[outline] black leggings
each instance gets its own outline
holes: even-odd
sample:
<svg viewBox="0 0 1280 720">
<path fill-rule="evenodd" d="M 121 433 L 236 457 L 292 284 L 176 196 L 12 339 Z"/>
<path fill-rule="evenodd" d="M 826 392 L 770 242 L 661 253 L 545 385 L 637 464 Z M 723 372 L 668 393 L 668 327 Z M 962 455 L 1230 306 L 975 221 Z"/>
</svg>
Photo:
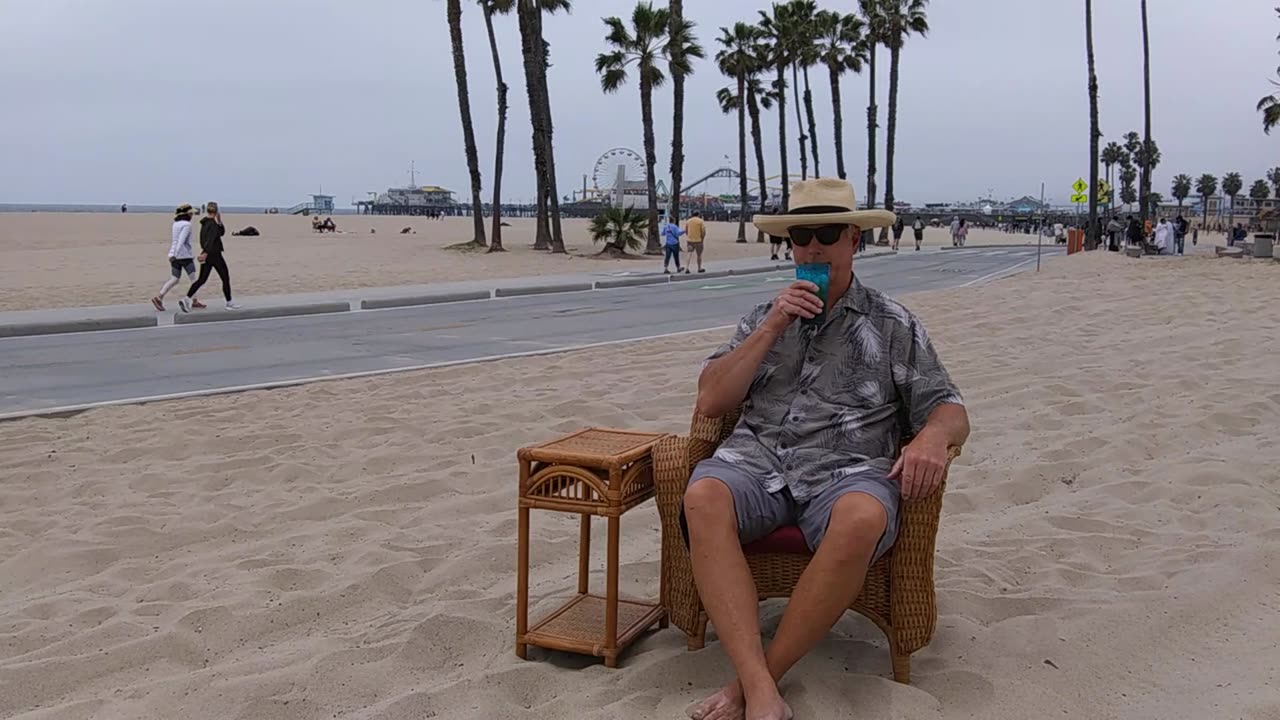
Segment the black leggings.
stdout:
<svg viewBox="0 0 1280 720">
<path fill-rule="evenodd" d="M 209 278 L 211 270 L 216 270 L 222 283 L 223 294 L 226 301 L 231 303 L 232 297 L 229 270 L 223 256 L 219 255 L 208 255 L 205 261 L 201 265 L 198 279 L 192 284 L 187 292 L 187 298 L 193 298 Z"/>
</svg>

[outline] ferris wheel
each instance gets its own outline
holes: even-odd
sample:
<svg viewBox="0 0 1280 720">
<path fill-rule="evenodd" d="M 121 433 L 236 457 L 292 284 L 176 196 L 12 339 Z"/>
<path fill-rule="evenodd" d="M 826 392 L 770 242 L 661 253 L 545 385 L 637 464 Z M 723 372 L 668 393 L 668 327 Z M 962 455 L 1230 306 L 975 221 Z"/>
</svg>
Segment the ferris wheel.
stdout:
<svg viewBox="0 0 1280 720">
<path fill-rule="evenodd" d="M 619 166 L 623 166 L 624 178 L 631 180 L 638 180 L 646 177 L 646 166 L 642 157 L 633 150 L 626 148 L 614 148 L 603 153 L 595 163 L 592 176 L 593 187 L 599 192 L 605 192 L 613 190 L 617 180 Z"/>
</svg>

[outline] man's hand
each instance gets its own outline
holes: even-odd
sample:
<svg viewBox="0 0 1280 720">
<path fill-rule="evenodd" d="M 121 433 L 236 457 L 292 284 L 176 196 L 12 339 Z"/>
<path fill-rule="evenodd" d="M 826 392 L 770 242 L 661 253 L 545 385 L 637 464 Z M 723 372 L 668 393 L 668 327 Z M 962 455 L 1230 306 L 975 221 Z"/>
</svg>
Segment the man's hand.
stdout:
<svg viewBox="0 0 1280 720">
<path fill-rule="evenodd" d="M 939 434 L 924 431 L 905 447 L 887 477 L 899 480 L 903 499 L 908 500 L 922 499 L 932 494 L 942 482 L 946 473 L 949 456 L 949 449 L 946 439 Z"/>
<path fill-rule="evenodd" d="M 198 256 L 198 260 L 200 263 L 204 263 L 207 259 L 207 254 L 203 253 L 202 253 Z"/>
<path fill-rule="evenodd" d="M 819 289 L 815 284 L 805 281 L 796 281 L 782 291 L 775 300 L 768 314 L 762 322 L 761 325 L 777 335 L 781 335 L 797 318 L 811 319 L 822 313 L 824 308 L 817 294 Z"/>
</svg>

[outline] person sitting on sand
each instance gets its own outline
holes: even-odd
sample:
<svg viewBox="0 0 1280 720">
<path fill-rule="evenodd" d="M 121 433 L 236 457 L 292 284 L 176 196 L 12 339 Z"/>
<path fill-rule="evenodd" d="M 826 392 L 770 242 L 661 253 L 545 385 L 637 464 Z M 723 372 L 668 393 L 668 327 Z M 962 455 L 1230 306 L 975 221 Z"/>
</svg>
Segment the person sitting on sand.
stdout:
<svg viewBox="0 0 1280 720">
<path fill-rule="evenodd" d="M 323 232 L 323 228 L 319 216 L 313 216 L 312 218 L 311 225 L 313 232 Z"/>
<path fill-rule="evenodd" d="M 326 217 L 324 221 L 321 225 L 321 230 L 329 232 L 336 232 L 336 225 L 333 221 L 331 217 Z"/>
<path fill-rule="evenodd" d="M 689 711 L 695 719 L 785 720 L 793 716 L 776 685 L 789 669 L 814 648 L 859 594 L 868 566 L 892 547 L 898 530 L 899 504 L 930 496 L 942 483 L 951 447 L 964 444 L 970 429 L 962 397 L 939 359 L 921 322 L 901 304 L 859 282 L 851 267 L 861 231 L 892 225 L 896 215 L 880 209 L 858 211 L 851 184 L 827 177 L 793 184 L 790 212 L 756 216 L 753 223 L 767 234 L 792 238 L 797 263 L 829 264 L 830 280 L 825 306 L 812 283 L 797 281 L 744 317 L 731 340 L 710 356 L 699 378 L 697 412 L 714 419 L 744 405 L 739 424 L 711 458 L 696 465 L 683 500 L 683 516 L 699 594 L 737 677 Z M 765 649 L 760 633 L 757 592 L 741 546 L 787 525 L 798 525 L 814 555 L 797 585 L 771 643 Z M 912 438 L 899 453 L 905 432 Z"/>
</svg>

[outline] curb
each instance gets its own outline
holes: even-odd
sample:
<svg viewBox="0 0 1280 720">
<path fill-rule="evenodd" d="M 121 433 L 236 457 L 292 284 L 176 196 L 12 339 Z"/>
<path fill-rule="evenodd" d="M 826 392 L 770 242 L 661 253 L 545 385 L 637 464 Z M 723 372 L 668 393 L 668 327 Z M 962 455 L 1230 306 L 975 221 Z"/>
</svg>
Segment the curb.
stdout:
<svg viewBox="0 0 1280 720">
<path fill-rule="evenodd" d="M 1027 248 L 1033 248 L 1038 246 L 1038 243 L 1033 242 L 1029 243 L 1000 244 L 996 245 L 967 245 L 959 247 L 951 246 L 939 246 L 940 250 L 945 251 L 977 249 Z M 1049 242 L 1042 244 L 1046 247 L 1053 247 L 1056 243 Z M 1061 245 L 1065 247 L 1065 243 L 1057 243 Z"/>
<path fill-rule="evenodd" d="M 359 309 L 366 310 L 419 306 L 490 299 L 492 295 L 490 291 L 473 291 L 471 292 L 447 293 L 427 295 L 394 297 L 375 299 L 364 299 L 360 301 Z"/>
<path fill-rule="evenodd" d="M 652 277 L 644 277 L 622 278 L 618 279 L 597 281 L 595 284 L 595 289 L 611 289 L 664 284 L 668 283 L 670 279 L 667 275 Z"/>
<path fill-rule="evenodd" d="M 0 326 L 0 338 L 20 337 L 127 329 L 150 328 L 159 325 L 156 316 L 128 317 L 91 319 L 23 323 Z"/>
<path fill-rule="evenodd" d="M 670 278 L 671 282 L 684 282 L 716 278 L 729 277 L 732 273 L 728 270 L 721 270 L 719 271 L 708 271 L 704 273 L 672 275 Z"/>
<path fill-rule="evenodd" d="M 175 324 L 189 324 L 283 317 L 350 312 L 350 302 L 323 302 L 307 304 L 254 308 L 235 310 L 214 310 L 196 313 L 177 313 L 174 318 Z"/>
<path fill-rule="evenodd" d="M 494 297 L 509 297 L 587 291 L 594 290 L 594 282 L 562 284 L 554 285 L 513 287 L 505 288 L 500 287 L 494 290 Z"/>
</svg>

